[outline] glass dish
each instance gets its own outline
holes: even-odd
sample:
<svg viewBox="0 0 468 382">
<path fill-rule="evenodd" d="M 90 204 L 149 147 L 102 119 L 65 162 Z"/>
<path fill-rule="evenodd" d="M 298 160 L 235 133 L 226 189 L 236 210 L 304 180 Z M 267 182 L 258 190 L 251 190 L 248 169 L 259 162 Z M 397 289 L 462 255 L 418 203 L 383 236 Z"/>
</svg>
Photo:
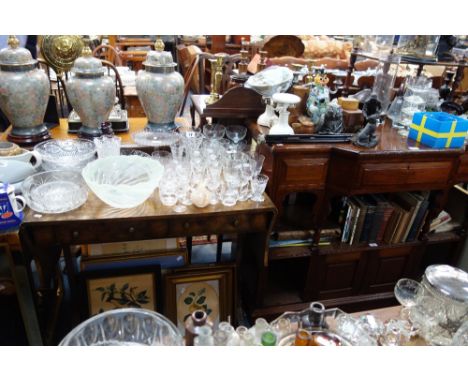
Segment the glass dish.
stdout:
<svg viewBox="0 0 468 382">
<path fill-rule="evenodd" d="M 42 166 L 44 170 L 80 170 L 86 166 L 90 161 L 94 160 L 96 152 L 96 147 L 93 142 L 85 139 L 57 139 L 55 140 L 50 140 L 40 143 L 34 147 L 34 151 L 40 154 L 42 158 Z"/>
<path fill-rule="evenodd" d="M 127 156 L 119 156 L 103 158 L 90 163 L 83 169 L 82 174 L 85 181 L 92 191 L 104 202 L 112 207 L 119 208 L 132 208 L 137 206 L 144 202 L 153 192 L 158 185 L 160 179 L 164 171 L 163 167 L 159 162 L 152 159 L 134 155 Z"/>
<path fill-rule="evenodd" d="M 73 171 L 57 170 L 44 172 L 32 175 L 23 182 L 22 191 L 28 206 L 33 210 L 40 213 L 53 214 L 68 212 L 81 206 L 86 202 L 88 194 L 87 188 L 80 173 Z"/>
<path fill-rule="evenodd" d="M 359 324 L 358 320 L 349 315 L 337 308 L 323 310 L 323 318 L 320 327 L 313 328 L 312 332 L 317 335 L 323 334 L 324 336 L 339 342 L 341 345 L 362 346 L 377 345 L 377 341 L 368 334 Z M 278 328 L 281 320 L 288 320 L 289 324 L 286 330 L 282 330 L 278 340 L 278 346 L 290 346 L 294 344 L 296 333 L 300 328 L 311 326 L 311 315 L 313 307 L 318 303 L 312 303 L 311 307 L 298 312 L 286 312 L 270 323 L 272 328 Z"/>
<path fill-rule="evenodd" d="M 132 134 L 132 137 L 135 142 L 136 143 L 141 146 L 145 146 L 158 147 L 169 146 L 180 139 L 179 134 L 172 132 L 146 131 L 147 130 Z"/>
<path fill-rule="evenodd" d="M 144 309 L 132 308 L 123 308 L 108 311 L 97 315 L 87 320 L 76 327 L 60 342 L 59 346 L 183 346 L 183 337 L 173 323 L 168 319 L 162 315 L 156 312 Z"/>
</svg>

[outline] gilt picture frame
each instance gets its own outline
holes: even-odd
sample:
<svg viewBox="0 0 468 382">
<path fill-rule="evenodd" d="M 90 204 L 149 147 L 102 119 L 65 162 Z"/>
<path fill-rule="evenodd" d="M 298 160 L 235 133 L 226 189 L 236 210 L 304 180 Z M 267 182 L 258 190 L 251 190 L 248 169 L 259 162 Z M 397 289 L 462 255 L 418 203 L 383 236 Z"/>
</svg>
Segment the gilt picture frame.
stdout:
<svg viewBox="0 0 468 382">
<path fill-rule="evenodd" d="M 84 315 L 88 317 L 110 310 L 119 308 L 132 307 L 142 308 L 156 311 L 160 311 L 161 281 L 161 269 L 160 265 L 139 265 L 139 266 L 111 269 L 100 269 L 84 271 L 80 273 L 82 284 L 83 298 L 85 309 Z"/>
<path fill-rule="evenodd" d="M 165 298 L 164 313 L 180 330 L 184 330 L 184 320 L 194 311 L 200 309 L 206 311 L 208 315 L 215 325 L 221 321 L 229 320 L 234 323 L 235 301 L 235 264 L 222 265 L 202 266 L 193 266 L 175 271 L 171 274 L 166 275 L 164 280 L 165 290 L 164 294 Z"/>
</svg>

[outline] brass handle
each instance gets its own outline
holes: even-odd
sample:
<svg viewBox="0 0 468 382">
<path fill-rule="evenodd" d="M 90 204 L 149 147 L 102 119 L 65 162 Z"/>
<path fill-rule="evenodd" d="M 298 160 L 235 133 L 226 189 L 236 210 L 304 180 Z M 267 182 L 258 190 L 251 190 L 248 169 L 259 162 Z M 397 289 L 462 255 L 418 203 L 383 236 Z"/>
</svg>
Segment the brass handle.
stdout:
<svg viewBox="0 0 468 382">
<path fill-rule="evenodd" d="M 134 233 L 135 232 L 135 228 L 134 227 L 130 227 L 129 229 L 129 233 Z"/>
<path fill-rule="evenodd" d="M 74 238 L 78 238 L 79 234 L 79 232 L 77 231 L 73 231 L 72 235 Z"/>
<path fill-rule="evenodd" d="M 239 226 L 239 222 L 240 223 L 238 219 L 235 219 L 233 223 L 233 224 L 235 227 Z"/>
</svg>

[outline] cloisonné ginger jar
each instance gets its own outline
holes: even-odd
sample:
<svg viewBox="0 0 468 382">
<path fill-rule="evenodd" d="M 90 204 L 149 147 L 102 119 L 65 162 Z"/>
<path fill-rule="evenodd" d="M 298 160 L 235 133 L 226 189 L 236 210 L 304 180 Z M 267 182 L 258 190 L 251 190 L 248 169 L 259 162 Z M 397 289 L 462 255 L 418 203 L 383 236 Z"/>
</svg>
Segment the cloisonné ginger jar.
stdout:
<svg viewBox="0 0 468 382">
<path fill-rule="evenodd" d="M 145 69 L 138 72 L 136 82 L 136 86 L 138 97 L 148 119 L 148 123 L 147 128 L 154 131 L 164 131 L 173 130 L 176 126 L 174 122 L 175 117 L 182 103 L 184 90 L 184 81 L 182 76 L 175 69 L 177 65 L 173 60 L 171 53 L 163 51 L 163 45 L 156 42 L 156 51 L 150 51 L 147 55 L 146 59 L 143 64 Z"/>
<path fill-rule="evenodd" d="M 21 145 L 31 145 L 50 138 L 47 128 L 43 121 L 48 103 L 50 86 L 48 77 L 44 71 L 38 68 L 37 60 L 33 59 L 31 54 L 27 49 L 19 47 L 19 40 L 14 36 L 10 36 L 8 40 L 9 47 L 0 50 L 0 108 L 13 126 L 8 136 L 8 140 Z"/>
<path fill-rule="evenodd" d="M 82 124 L 78 132 L 79 137 L 88 138 L 98 137 L 102 135 L 101 124 L 107 121 L 112 110 L 114 104 L 116 93 L 115 84 L 111 77 L 104 75 L 105 69 L 100 60 L 92 56 L 92 52 L 88 46 L 84 47 L 81 57 L 76 59 L 71 70 L 72 75 L 66 83 L 68 98 L 73 108 L 80 117 Z"/>
</svg>

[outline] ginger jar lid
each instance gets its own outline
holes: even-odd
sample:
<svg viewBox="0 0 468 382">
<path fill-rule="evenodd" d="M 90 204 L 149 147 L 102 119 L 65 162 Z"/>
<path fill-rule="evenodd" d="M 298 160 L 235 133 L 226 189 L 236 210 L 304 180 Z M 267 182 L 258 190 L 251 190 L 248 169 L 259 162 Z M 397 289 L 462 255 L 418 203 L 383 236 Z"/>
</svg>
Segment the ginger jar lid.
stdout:
<svg viewBox="0 0 468 382">
<path fill-rule="evenodd" d="M 172 53 L 164 51 L 164 44 L 162 40 L 158 39 L 155 44 L 155 51 L 149 51 L 147 55 L 146 59 L 143 63 L 146 70 L 155 71 L 153 70 L 160 71 L 170 71 L 174 69 L 177 65 L 177 64 L 173 62 Z"/>
<path fill-rule="evenodd" d="M 91 50 L 89 46 L 85 46 L 82 51 L 82 55 L 76 59 L 70 71 L 78 76 L 90 76 L 95 77 L 103 75 L 105 70 L 101 62 L 98 58 L 93 57 Z"/>
<path fill-rule="evenodd" d="M 33 59 L 30 51 L 26 49 L 19 46 L 19 40 L 14 36 L 9 36 L 8 43 L 8 47 L 1 50 L 0 53 L 0 68 L 8 70 L 16 69 L 20 70 L 24 68 L 28 69 L 33 67 L 37 64 L 37 60 Z"/>
</svg>

